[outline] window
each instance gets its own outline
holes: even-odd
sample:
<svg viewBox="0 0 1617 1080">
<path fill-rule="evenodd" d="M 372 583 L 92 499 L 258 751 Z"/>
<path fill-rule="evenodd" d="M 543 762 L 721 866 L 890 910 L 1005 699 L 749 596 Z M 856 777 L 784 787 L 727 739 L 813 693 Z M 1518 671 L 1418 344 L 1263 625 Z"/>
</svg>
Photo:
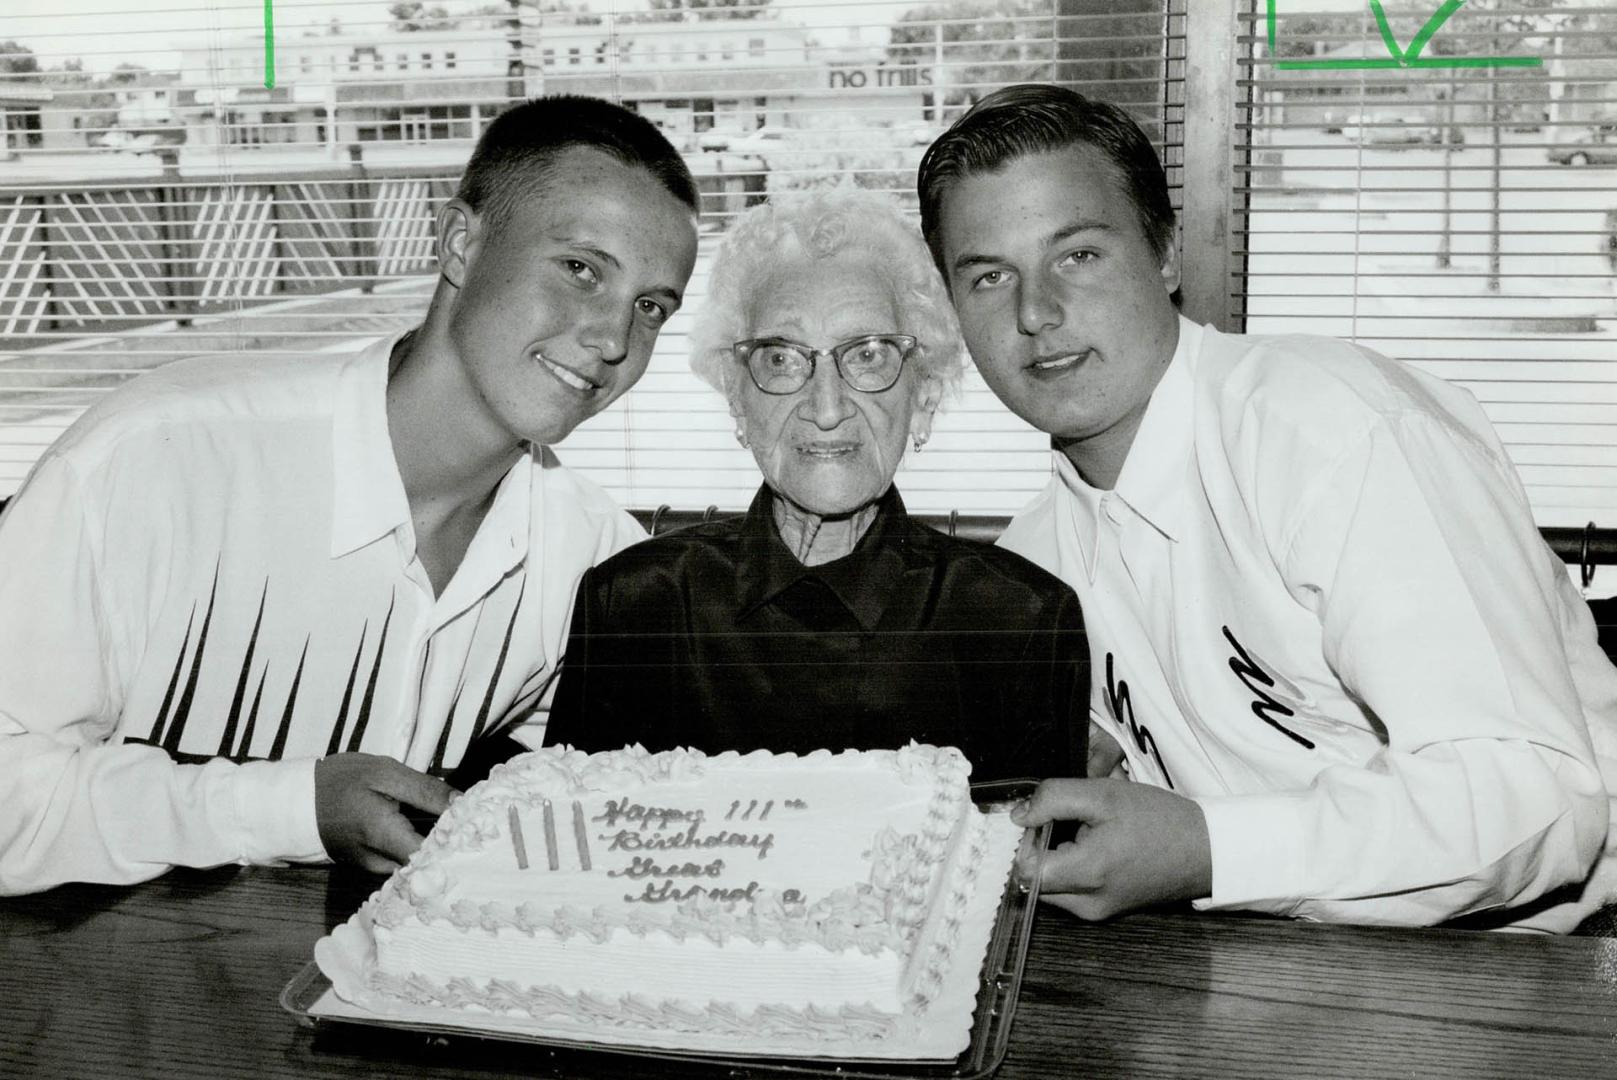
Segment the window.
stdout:
<svg viewBox="0 0 1617 1080">
<path fill-rule="evenodd" d="M 528 78 L 512 85 L 510 26 L 471 0 L 443 0 L 452 24 L 399 28 L 388 4 L 377 0 L 364 18 L 351 4 L 324 14 L 319 3 L 276 5 L 282 51 L 326 48 L 339 65 L 322 86 L 299 73 L 298 85 L 263 89 L 264 42 L 245 30 L 202 41 L 167 64 L 183 86 L 214 89 L 220 104 L 184 108 L 185 170 L 197 169 L 224 111 L 237 148 L 220 164 L 245 180 L 234 193 L 183 173 L 179 186 L 144 179 L 129 189 L 140 206 L 150 206 L 154 254 L 115 265 L 76 256 L 48 243 L 51 208 L 41 209 L 42 233 L 0 253 L 41 264 L 27 299 L 0 295 L 0 351 L 69 345 L 73 363 L 134 348 L 158 362 L 207 346 L 209 351 L 261 348 L 293 354 L 354 347 L 370 333 L 415 319 L 432 289 L 430 217 L 454 183 L 466 149 L 461 141 L 519 93 L 568 89 L 617 97 L 661 123 L 687 152 L 704 194 L 704 261 L 727 221 L 750 201 L 844 177 L 906 197 L 926 136 L 986 88 L 1011 80 L 1058 77 L 1057 8 L 1076 0 L 1013 0 L 1007 17 L 968 25 L 934 5 L 893 16 L 893 44 L 874 48 L 870 27 L 856 41 L 833 25 L 879 18 L 841 0 L 808 12 L 775 3 L 765 20 L 726 16 L 694 22 L 656 20 L 647 12 L 523 15 L 518 30 Z M 682 355 L 689 312 L 702 302 L 699 277 L 686 310 L 668 327 L 648 375 L 628 398 L 575 432 L 561 453 L 628 505 L 741 506 L 756 483 L 756 466 L 729 438 L 723 402 L 689 375 Z M 905 464 L 904 494 L 916 510 L 1009 511 L 1020 505 L 1048 473 L 1043 440 L 1007 415 L 980 384 L 970 384 L 943 419 L 929 451 Z M 123 378 L 115 373 L 87 380 L 59 365 L 60 392 L 47 398 L 0 376 L 0 496 L 13 487 L 40 448 L 84 404 Z M 439 57 L 446 72 L 451 50 L 464 99 L 438 101 L 448 86 L 376 79 L 354 88 L 347 58 L 361 48 L 387 53 L 399 74 Z M 1063 36 L 1137 38 L 1162 51 L 1162 0 L 1122 0 L 1140 13 L 1136 25 L 1087 17 L 1062 23 Z M 1163 135 L 1164 81 L 1162 64 L 1113 72 L 1137 113 Z M 781 128 L 795 136 L 763 158 L 715 148 L 755 127 Z M 629 37 L 646 62 L 624 76 L 583 57 Z M 181 332 L 127 332 L 172 322 L 183 313 L 231 312 L 232 330 L 202 319 Z M 45 202 L 27 180 L 0 179 L 0 199 L 33 209 Z M 829 73 L 857 47 L 864 87 L 832 85 Z M 23 23 L 0 14 L 0 40 L 20 37 Z M 247 97 L 273 104 L 273 123 L 248 112 Z M 293 300 L 302 306 L 295 331 L 277 313 Z M 268 146 L 266 128 L 294 141 Z M 68 289 L 69 273 L 96 279 Z M 65 15 L 58 35 L 76 29 Z"/>
<path fill-rule="evenodd" d="M 514 97 L 556 89 L 616 97 L 655 120 L 687 154 L 703 192 L 703 266 L 732 216 L 756 199 L 848 179 L 913 202 L 913 172 L 925 145 L 973 99 L 1009 81 L 1057 80 L 1121 104 L 1145 124 L 1163 154 L 1175 195 L 1198 225 L 1189 236 L 1200 267 L 1185 291 L 1194 315 L 1258 333 L 1306 328 L 1347 336 L 1422 365 L 1471 389 L 1500 426 L 1543 524 L 1617 523 L 1616 223 L 1609 125 L 1617 115 L 1617 15 L 1573 0 L 1464 6 L 1427 42 L 1425 55 L 1533 54 L 1538 69 L 1287 69 L 1279 59 L 1354 59 L 1383 46 L 1373 19 L 1354 4 L 1281 1 L 1271 52 L 1262 0 L 1206 5 L 1185 0 L 935 0 L 910 6 L 803 0 L 713 10 L 714 19 L 670 20 L 638 4 L 524 4 L 516 26 L 479 0 L 394 6 L 383 0 L 275 5 L 283 68 L 275 88 L 265 88 L 265 46 L 250 19 L 217 30 L 204 0 L 172 0 L 137 19 L 109 0 L 103 15 L 18 15 L 0 4 L 0 38 L 36 51 L 41 70 L 6 83 L 42 94 L 40 123 L 8 103 L 7 141 L 51 151 L 7 162 L 0 185 L 0 267 L 15 268 L 0 296 L 0 498 L 11 492 L 40 451 L 83 408 L 133 371 L 179 357 L 252 349 L 300 356 L 344 349 L 418 318 L 432 289 L 431 214 L 452 189 L 471 137 Z M 645 379 L 623 400 L 582 426 L 558 451 L 629 506 L 742 507 L 758 481 L 752 458 L 734 444 L 723 402 L 687 373 L 683 343 L 704 284 L 699 270 L 686 308 L 666 329 Z M 904 460 L 899 485 L 916 512 L 1011 513 L 1048 478 L 1047 446 L 969 374 L 924 453 Z M 165 179 L 153 155 L 100 145 L 138 82 L 169 87 L 180 180 Z M 645 62 L 614 71 L 598 43 L 615 41 Z M 748 154 L 729 145 L 758 127 L 775 134 Z M 426 71 L 440 57 L 436 81 L 406 77 L 416 57 Z M 155 33 L 158 17 L 191 24 Z M 89 232 L 66 231 L 71 210 Z M 1393 16 L 1398 42 L 1415 33 Z M 62 70 L 83 52 L 83 75 Z"/>
<path fill-rule="evenodd" d="M 1250 3 L 1235 35 L 1242 93 L 1235 101 L 1236 209 L 1230 224 L 1228 315 L 1252 333 L 1311 332 L 1350 338 L 1463 386 L 1477 397 L 1511 453 L 1542 526 L 1617 523 L 1617 314 L 1613 288 L 1617 222 L 1611 170 L 1617 151 L 1603 152 L 1599 123 L 1617 115 L 1617 15 L 1610 10 L 1470 4 L 1454 13 L 1425 44 L 1424 57 L 1468 66 L 1403 68 L 1367 65 L 1389 54 L 1370 11 L 1276 16 L 1272 52 L 1264 4 Z M 1397 41 L 1409 41 L 1419 28 L 1394 16 L 1389 27 Z"/>
<path fill-rule="evenodd" d="M 2 113 L 6 147 L 13 149 L 41 149 L 44 143 L 40 112 L 37 107 L 25 107 L 20 109 L 7 110 Z"/>
</svg>

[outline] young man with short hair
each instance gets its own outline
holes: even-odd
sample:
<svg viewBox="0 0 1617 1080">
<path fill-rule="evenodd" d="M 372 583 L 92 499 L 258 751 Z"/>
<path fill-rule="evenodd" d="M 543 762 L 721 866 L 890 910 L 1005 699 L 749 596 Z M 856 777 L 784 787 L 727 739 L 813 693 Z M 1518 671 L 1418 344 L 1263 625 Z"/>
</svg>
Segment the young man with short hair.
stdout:
<svg viewBox="0 0 1617 1080">
<path fill-rule="evenodd" d="M 404 811 L 441 812 L 452 792 L 440 778 L 483 734 L 528 715 L 556 669 L 578 580 L 585 568 L 644 535 L 597 487 L 561 466 L 548 447 L 628 390 L 642 376 L 660 328 L 679 306 L 696 255 L 696 189 L 684 162 L 649 122 L 598 99 L 555 96 L 513 107 L 488 127 L 435 227 L 439 278 L 423 324 L 345 359 L 251 357 L 177 363 L 140 378 L 91 409 L 43 457 L 0 521 L 0 893 L 34 892 L 67 881 L 134 882 L 180 866 L 342 859 L 381 872 L 404 861 L 421 841 Z"/>
<path fill-rule="evenodd" d="M 1617 770 L 1617 674 L 1599 649 L 1588 610 L 1537 532 L 1524 492 L 1491 426 L 1469 394 L 1392 360 L 1331 338 L 1229 336 L 1181 317 L 1173 302 L 1180 266 L 1165 178 L 1148 140 L 1123 111 L 1054 86 L 1015 86 L 988 96 L 929 148 L 918 176 L 924 228 L 983 378 L 1012 411 L 1053 437 L 1055 478 L 1011 524 L 1000 542 L 1064 578 L 1079 594 L 1092 648 L 1093 715 L 1130 779 L 1046 781 L 1023 813 L 1024 821 L 1078 820 L 1078 837 L 1046 858 L 1043 887 L 1063 907 L 1091 919 L 1167 900 L 1342 921 L 1428 924 L 1473 914 L 1479 924 L 1566 931 L 1610 896 L 1617 872 L 1607 831 Z"/>
</svg>

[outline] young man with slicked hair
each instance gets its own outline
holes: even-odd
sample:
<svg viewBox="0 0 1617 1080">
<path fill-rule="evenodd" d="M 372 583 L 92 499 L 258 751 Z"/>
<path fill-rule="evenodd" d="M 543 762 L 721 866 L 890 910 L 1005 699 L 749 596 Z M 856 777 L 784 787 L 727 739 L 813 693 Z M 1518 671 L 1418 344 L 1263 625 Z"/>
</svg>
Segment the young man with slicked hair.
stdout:
<svg viewBox="0 0 1617 1080">
<path fill-rule="evenodd" d="M 1089 632 L 1095 725 L 1092 779 L 1046 781 L 1021 814 L 1024 821 L 1077 820 L 1078 836 L 1045 859 L 1044 894 L 1085 919 L 1173 900 L 1335 921 L 1428 924 L 1469 916 L 1472 924 L 1565 932 L 1611 896 L 1617 872 L 1608 826 L 1617 778 L 1617 673 L 1599 649 L 1588 609 L 1537 531 L 1524 491 L 1490 424 L 1468 393 L 1395 361 L 1332 338 L 1229 336 L 1178 314 L 1179 257 L 1164 173 L 1145 135 L 1122 110 L 1058 87 L 1026 85 L 991 93 L 931 146 L 919 168 L 923 226 L 982 377 L 1008 407 L 1054 440 L 1052 482 L 1011 524 L 1000 541 L 1075 587 Z"/>
<path fill-rule="evenodd" d="M 0 521 L 0 894 L 37 891 L 65 881 L 138 882 L 173 867 L 338 859 L 381 872 L 400 864 L 421 841 L 406 812 L 441 812 L 452 792 L 441 778 L 482 735 L 531 714 L 555 672 L 578 579 L 587 567 L 644 535 L 599 489 L 562 466 L 548 448 L 629 389 L 643 373 L 659 331 L 678 306 L 695 261 L 697 192 L 685 164 L 652 125 L 618 106 L 588 98 L 551 96 L 513 107 L 488 127 L 436 223 L 437 284 L 422 324 L 348 358 L 260 356 L 180 362 L 139 378 L 90 409 L 42 458 Z"/>
</svg>

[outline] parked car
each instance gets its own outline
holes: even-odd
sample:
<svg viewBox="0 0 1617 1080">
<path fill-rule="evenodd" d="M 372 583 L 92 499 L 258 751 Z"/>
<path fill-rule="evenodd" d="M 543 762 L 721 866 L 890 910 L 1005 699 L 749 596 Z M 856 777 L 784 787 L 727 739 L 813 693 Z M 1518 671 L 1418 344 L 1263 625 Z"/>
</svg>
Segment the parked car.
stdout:
<svg viewBox="0 0 1617 1080">
<path fill-rule="evenodd" d="M 694 133 L 688 137 L 685 148 L 686 152 L 694 151 L 709 152 L 723 152 L 731 149 L 731 145 L 736 133 L 720 129 L 710 129 Z"/>
<path fill-rule="evenodd" d="M 793 143 L 795 133 L 783 128 L 766 126 L 731 138 L 729 142 L 729 150 L 740 153 L 762 155 L 774 150 L 790 149 Z"/>
<path fill-rule="evenodd" d="M 1594 125 L 1570 140 L 1554 143 L 1546 149 L 1546 157 L 1553 162 L 1577 166 L 1596 164 L 1617 164 L 1617 121 Z"/>
<path fill-rule="evenodd" d="M 1358 114 L 1348 118 L 1340 132 L 1350 141 L 1361 141 L 1371 144 L 1386 145 L 1407 145 L 1436 144 L 1441 141 L 1441 130 L 1420 114 Z"/>
<path fill-rule="evenodd" d="M 947 130 L 948 124 L 920 123 L 899 130 L 900 138 L 906 138 L 910 145 L 927 147 Z"/>
</svg>

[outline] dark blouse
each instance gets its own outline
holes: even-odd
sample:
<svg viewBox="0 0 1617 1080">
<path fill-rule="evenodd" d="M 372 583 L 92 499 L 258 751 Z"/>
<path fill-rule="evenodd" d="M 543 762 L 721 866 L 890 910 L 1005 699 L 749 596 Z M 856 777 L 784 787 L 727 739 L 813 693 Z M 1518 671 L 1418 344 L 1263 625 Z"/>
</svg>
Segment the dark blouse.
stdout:
<svg viewBox="0 0 1617 1080">
<path fill-rule="evenodd" d="M 973 763 L 973 780 L 1084 775 L 1089 690 L 1088 650 L 1076 596 L 1064 583 L 1017 555 L 979 542 L 951 538 L 908 518 L 895 487 L 883 495 L 876 518 L 849 556 L 806 568 L 785 547 L 772 520 L 772 493 L 765 486 L 744 516 L 684 528 L 635 545 L 588 571 L 582 580 L 545 741 L 597 752 L 639 742 L 653 751 L 687 746 L 709 752 L 760 749 L 804 753 L 820 748 L 882 749 L 916 742 L 958 746 Z"/>
</svg>

